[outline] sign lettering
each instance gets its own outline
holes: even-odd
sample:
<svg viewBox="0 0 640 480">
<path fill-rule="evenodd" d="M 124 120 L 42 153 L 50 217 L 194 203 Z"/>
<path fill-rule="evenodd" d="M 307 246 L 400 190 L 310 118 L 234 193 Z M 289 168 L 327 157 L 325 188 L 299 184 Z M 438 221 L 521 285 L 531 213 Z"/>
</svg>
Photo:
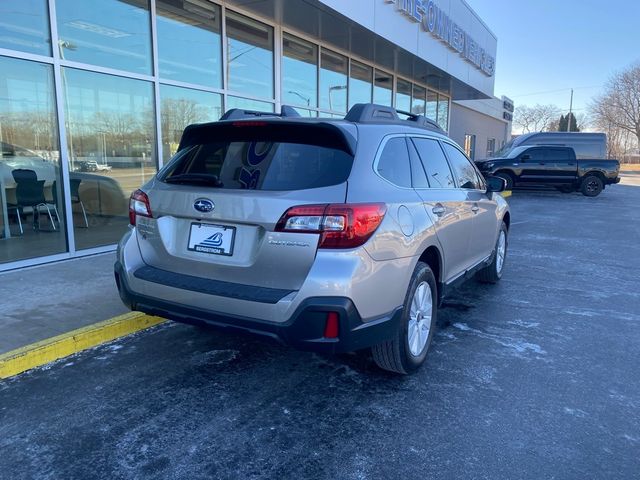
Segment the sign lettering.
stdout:
<svg viewBox="0 0 640 480">
<path fill-rule="evenodd" d="M 478 44 L 476 40 L 456 23 L 432 0 L 385 0 L 386 3 L 395 4 L 398 11 L 411 20 L 420 24 L 422 30 L 429 33 L 444 43 L 451 49 L 457 52 L 465 59 L 488 76 L 493 76 L 495 72 L 495 57 L 491 56 L 485 49 Z"/>
</svg>

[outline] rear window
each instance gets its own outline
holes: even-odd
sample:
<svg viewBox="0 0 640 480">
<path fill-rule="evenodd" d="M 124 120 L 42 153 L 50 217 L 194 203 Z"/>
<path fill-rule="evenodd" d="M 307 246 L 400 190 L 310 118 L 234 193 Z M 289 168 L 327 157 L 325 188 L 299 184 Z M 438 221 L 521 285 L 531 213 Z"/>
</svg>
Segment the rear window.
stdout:
<svg viewBox="0 0 640 480">
<path fill-rule="evenodd" d="M 168 183 L 209 186 L 214 188 L 283 191 L 310 189 L 345 183 L 350 173 L 354 157 L 341 149 L 298 141 L 295 137 L 290 141 L 239 140 L 234 139 L 197 143 L 183 148 L 176 154 L 159 178 Z"/>
</svg>

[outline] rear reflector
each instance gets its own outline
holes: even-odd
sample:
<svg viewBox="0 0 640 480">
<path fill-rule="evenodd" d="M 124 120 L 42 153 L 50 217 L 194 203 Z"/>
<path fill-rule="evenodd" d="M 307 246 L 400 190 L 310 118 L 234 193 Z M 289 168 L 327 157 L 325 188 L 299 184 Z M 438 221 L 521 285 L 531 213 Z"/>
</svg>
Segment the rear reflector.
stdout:
<svg viewBox="0 0 640 480">
<path fill-rule="evenodd" d="M 325 326 L 324 335 L 325 338 L 338 338 L 339 332 L 339 317 L 337 312 L 328 312 Z"/>
<path fill-rule="evenodd" d="M 147 195 L 141 190 L 137 190 L 132 193 L 130 198 L 129 207 L 129 216 L 130 224 L 134 226 L 136 225 L 136 216 L 152 217 L 149 199 Z"/>
<path fill-rule="evenodd" d="M 386 205 L 382 203 L 374 203 L 370 204 L 337 204 L 305 205 L 292 207 L 285 212 L 276 225 L 275 231 L 288 232 L 321 234 L 319 248 L 334 249 L 353 248 L 363 245 L 374 233 L 382 221 L 386 212 Z"/>
</svg>

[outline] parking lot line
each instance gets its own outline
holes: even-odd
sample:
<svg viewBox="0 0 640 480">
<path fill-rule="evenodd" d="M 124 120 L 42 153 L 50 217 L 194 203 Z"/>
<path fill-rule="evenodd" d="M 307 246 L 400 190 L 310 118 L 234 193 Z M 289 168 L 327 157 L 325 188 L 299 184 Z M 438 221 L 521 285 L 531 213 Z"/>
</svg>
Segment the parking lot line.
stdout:
<svg viewBox="0 0 640 480">
<path fill-rule="evenodd" d="M 162 323 L 165 319 L 151 316 L 138 312 L 132 312 L 62 334 L 0 355 L 0 379 L 8 378 L 23 372 L 84 350 Z"/>
</svg>

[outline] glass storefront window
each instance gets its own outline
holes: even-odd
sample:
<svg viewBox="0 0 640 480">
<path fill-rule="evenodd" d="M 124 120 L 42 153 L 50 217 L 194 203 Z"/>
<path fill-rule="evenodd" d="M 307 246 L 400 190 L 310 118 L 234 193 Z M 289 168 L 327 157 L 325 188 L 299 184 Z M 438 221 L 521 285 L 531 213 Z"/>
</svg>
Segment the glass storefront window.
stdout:
<svg viewBox="0 0 640 480">
<path fill-rule="evenodd" d="M 274 95 L 274 75 L 273 28 L 264 24 L 227 10 L 226 18 L 227 52 L 227 64 L 228 86 L 229 90 L 242 93 L 256 97 L 273 99 Z"/>
<path fill-rule="evenodd" d="M 396 99 L 395 108 L 399 110 L 410 111 L 411 106 L 412 83 L 399 79 L 398 78 L 396 86 Z"/>
<path fill-rule="evenodd" d="M 443 95 L 439 95 L 438 102 L 438 110 L 437 121 L 441 128 L 446 131 L 448 130 L 449 101 L 449 98 Z"/>
<path fill-rule="evenodd" d="M 58 47 L 60 55 L 63 59 L 145 74 L 152 74 L 150 16 L 148 0 L 102 0 L 98 1 L 74 0 L 56 0 L 57 25 L 59 37 Z"/>
<path fill-rule="evenodd" d="M 373 68 L 355 61 L 351 61 L 349 88 L 349 108 L 358 103 L 370 103 L 372 100 L 372 86 Z"/>
<path fill-rule="evenodd" d="M 219 94 L 165 85 L 161 85 L 160 90 L 161 105 L 160 109 L 161 115 L 162 148 L 163 159 L 165 163 L 177 150 L 184 128 L 190 124 L 217 121 L 222 115 L 222 96 Z"/>
<path fill-rule="evenodd" d="M 48 15 L 47 0 L 1 0 L 0 5 L 0 48 L 4 48 L 48 56 L 51 56 L 49 19 Z"/>
<path fill-rule="evenodd" d="M 61 182 L 60 161 L 52 66 L 44 64 L 0 56 L 0 231 L 2 238 L 0 242 L 0 263 L 65 252 L 67 248 L 65 232 Z M 38 202 L 47 205 L 37 207 Z"/>
<path fill-rule="evenodd" d="M 284 32 L 283 37 L 282 80 L 282 103 L 289 105 L 300 105 L 308 107 L 317 107 L 317 58 L 318 46 L 288 34 Z"/>
<path fill-rule="evenodd" d="M 392 106 L 392 96 L 393 76 L 377 69 L 374 72 L 375 75 L 373 95 L 374 103 L 387 106 Z"/>
<path fill-rule="evenodd" d="M 325 49 L 323 49 L 321 53 L 320 88 L 320 108 L 346 113 L 347 109 L 347 85 L 348 63 L 347 57 Z"/>
<path fill-rule="evenodd" d="M 257 111 L 263 111 L 272 112 L 274 111 L 274 107 L 273 103 L 260 101 L 244 98 L 232 96 L 227 96 L 227 102 L 226 111 L 235 108 Z"/>
<path fill-rule="evenodd" d="M 156 172 L 153 93 L 151 82 L 130 79 L 63 67 L 62 72 L 65 94 L 65 110 L 70 173 L 80 181 L 78 193 L 87 217 L 87 228 L 75 230 L 76 247 L 82 249 L 117 243 L 128 225 L 128 198 L 131 192 L 150 179 Z"/>
<path fill-rule="evenodd" d="M 168 0 L 157 0 L 157 11 L 158 65 L 160 77 L 189 83 L 198 84 L 214 88 L 222 88 L 221 16 L 220 7 L 212 3 L 187 0 L 176 6 L 176 2 Z"/>
<path fill-rule="evenodd" d="M 426 111 L 426 116 L 433 121 L 437 121 L 437 116 L 438 94 L 432 90 L 428 90 L 427 94 Z"/>
<path fill-rule="evenodd" d="M 423 87 L 417 85 L 413 85 L 412 105 L 411 110 L 412 113 L 417 114 L 424 115 L 426 108 L 426 89 Z"/>
</svg>

